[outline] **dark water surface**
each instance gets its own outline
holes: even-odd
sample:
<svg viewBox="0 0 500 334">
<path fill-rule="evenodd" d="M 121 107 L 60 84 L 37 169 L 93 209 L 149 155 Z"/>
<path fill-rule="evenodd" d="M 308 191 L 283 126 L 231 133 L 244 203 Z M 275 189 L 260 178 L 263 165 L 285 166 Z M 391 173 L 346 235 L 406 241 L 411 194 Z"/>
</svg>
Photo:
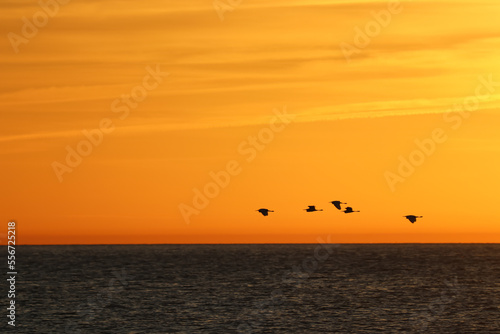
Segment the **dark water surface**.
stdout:
<svg viewBox="0 0 500 334">
<path fill-rule="evenodd" d="M 484 244 L 328 245 L 311 244 L 307 245 L 128 245 L 96 246 L 17 246 L 18 273 L 16 303 L 17 309 L 16 328 L 7 328 L 6 309 L 1 332 L 30 333 L 313 333 L 500 333 L 500 244 Z"/>
</svg>

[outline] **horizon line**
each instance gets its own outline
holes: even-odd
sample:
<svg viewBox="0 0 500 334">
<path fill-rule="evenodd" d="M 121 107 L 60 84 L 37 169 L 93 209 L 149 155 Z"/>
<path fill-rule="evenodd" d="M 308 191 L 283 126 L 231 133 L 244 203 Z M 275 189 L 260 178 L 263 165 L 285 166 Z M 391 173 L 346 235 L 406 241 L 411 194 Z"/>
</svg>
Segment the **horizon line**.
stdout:
<svg viewBox="0 0 500 334">
<path fill-rule="evenodd" d="M 15 246 L 113 246 L 111 245 L 120 246 L 128 246 L 135 245 L 139 246 L 152 245 L 313 245 L 318 244 L 318 242 L 312 243 L 308 242 L 302 243 L 282 243 L 278 242 L 274 243 L 266 243 L 261 243 L 124 243 L 117 243 L 103 244 L 99 243 L 95 244 L 88 243 L 76 244 L 18 244 Z M 356 242 L 331 242 L 323 244 L 340 245 L 424 245 L 422 244 L 431 245 L 463 244 L 473 245 L 474 244 L 500 244 L 500 242 L 362 242 L 364 243 Z M 2 246 L 7 246 L 7 244 L 2 244 Z"/>
</svg>

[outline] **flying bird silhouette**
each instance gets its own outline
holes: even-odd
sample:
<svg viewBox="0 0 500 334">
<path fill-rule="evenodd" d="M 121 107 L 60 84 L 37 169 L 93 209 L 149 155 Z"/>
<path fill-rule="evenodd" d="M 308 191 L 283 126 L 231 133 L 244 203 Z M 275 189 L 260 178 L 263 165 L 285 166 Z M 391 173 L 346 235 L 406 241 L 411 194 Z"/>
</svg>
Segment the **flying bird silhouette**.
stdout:
<svg viewBox="0 0 500 334">
<path fill-rule="evenodd" d="M 268 216 L 269 211 L 270 212 L 274 212 L 275 211 L 264 208 L 262 208 L 258 210 L 255 210 L 259 212 L 264 216 Z"/>
<path fill-rule="evenodd" d="M 412 224 L 416 222 L 417 218 L 423 218 L 423 216 L 409 215 L 405 215 L 407 216 L 402 216 L 408 219 Z"/>
<path fill-rule="evenodd" d="M 361 211 L 355 211 L 351 208 L 353 207 L 346 207 L 346 208 L 343 212 L 347 214 L 348 213 L 359 212 Z"/>
<path fill-rule="evenodd" d="M 317 210 L 315 206 L 308 206 L 308 208 L 303 210 L 306 210 L 304 211 L 310 212 L 319 211 L 323 211 L 322 209 L 318 210 Z"/>
<path fill-rule="evenodd" d="M 348 204 L 340 201 L 332 201 L 329 203 L 331 203 L 339 210 L 341 210 L 341 204 Z"/>
</svg>

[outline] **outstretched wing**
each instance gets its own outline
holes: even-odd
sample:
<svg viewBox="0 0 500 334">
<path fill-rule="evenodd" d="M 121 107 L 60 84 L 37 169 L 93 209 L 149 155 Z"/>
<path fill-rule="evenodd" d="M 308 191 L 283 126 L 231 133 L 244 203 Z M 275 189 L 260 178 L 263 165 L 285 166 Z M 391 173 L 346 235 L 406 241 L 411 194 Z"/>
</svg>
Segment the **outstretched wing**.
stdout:
<svg viewBox="0 0 500 334">
<path fill-rule="evenodd" d="M 264 216 L 268 216 L 268 210 L 266 209 L 258 209 L 260 210 L 256 210 L 258 211 Z"/>
<path fill-rule="evenodd" d="M 415 223 L 416 221 L 416 217 L 414 216 L 409 216 L 405 217 L 412 223 Z"/>
<path fill-rule="evenodd" d="M 332 203 L 338 210 L 342 210 L 341 209 L 340 201 L 333 201 Z"/>
</svg>

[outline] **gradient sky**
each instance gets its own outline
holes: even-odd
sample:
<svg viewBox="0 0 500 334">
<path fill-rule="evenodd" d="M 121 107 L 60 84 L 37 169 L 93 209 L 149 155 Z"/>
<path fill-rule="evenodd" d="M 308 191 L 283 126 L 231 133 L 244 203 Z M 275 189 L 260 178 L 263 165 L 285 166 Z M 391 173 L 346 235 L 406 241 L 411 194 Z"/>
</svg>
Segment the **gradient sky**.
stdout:
<svg viewBox="0 0 500 334">
<path fill-rule="evenodd" d="M 37 1 L 2 1 L 0 14 L 1 28 L 0 134 L 1 202 L 0 220 L 6 225 L 11 218 L 18 222 L 18 243 L 32 244 L 83 243 L 159 243 L 316 242 L 317 237 L 331 235 L 331 242 L 500 242 L 500 213 L 498 203 L 500 160 L 500 85 L 465 119 L 450 110 L 475 94 L 481 76 L 500 83 L 500 5 L 497 0 L 475 1 L 401 1 L 401 12 L 391 15 L 390 22 L 347 62 L 339 45 L 354 44 L 356 26 L 363 30 L 373 19 L 372 13 L 388 9 L 388 1 L 243 1 L 220 19 L 211 1 L 71 1 L 15 51 L 8 36 L 22 36 L 23 16 L 29 20 L 41 10 Z M 224 170 L 229 161 L 238 161 L 241 172 L 186 224 L 178 205 L 192 205 L 194 191 L 211 182 L 210 172 Z M 98 128 L 102 119 L 111 119 L 115 128 L 60 182 L 53 168 L 54 161 L 65 164 L 67 146 L 74 148 L 85 138 L 81 131 Z M 417 149 L 415 141 L 431 138 L 434 129 L 442 129 L 446 138 L 409 177 L 391 189 L 386 179 L 387 172 L 397 173 L 400 155 L 407 158 Z M 123 119 L 112 103 L 144 81 L 148 67 L 170 73 Z M 275 110 L 285 110 L 295 118 L 249 161 L 239 148 L 270 125 Z M 363 212 L 344 215 L 327 202 L 342 199 Z M 401 217 L 407 214 L 424 215 L 415 225 Z M 265 218 L 254 210 L 264 207 L 277 211 Z M 317 205 L 324 212 L 304 213 L 306 205 Z"/>
</svg>

